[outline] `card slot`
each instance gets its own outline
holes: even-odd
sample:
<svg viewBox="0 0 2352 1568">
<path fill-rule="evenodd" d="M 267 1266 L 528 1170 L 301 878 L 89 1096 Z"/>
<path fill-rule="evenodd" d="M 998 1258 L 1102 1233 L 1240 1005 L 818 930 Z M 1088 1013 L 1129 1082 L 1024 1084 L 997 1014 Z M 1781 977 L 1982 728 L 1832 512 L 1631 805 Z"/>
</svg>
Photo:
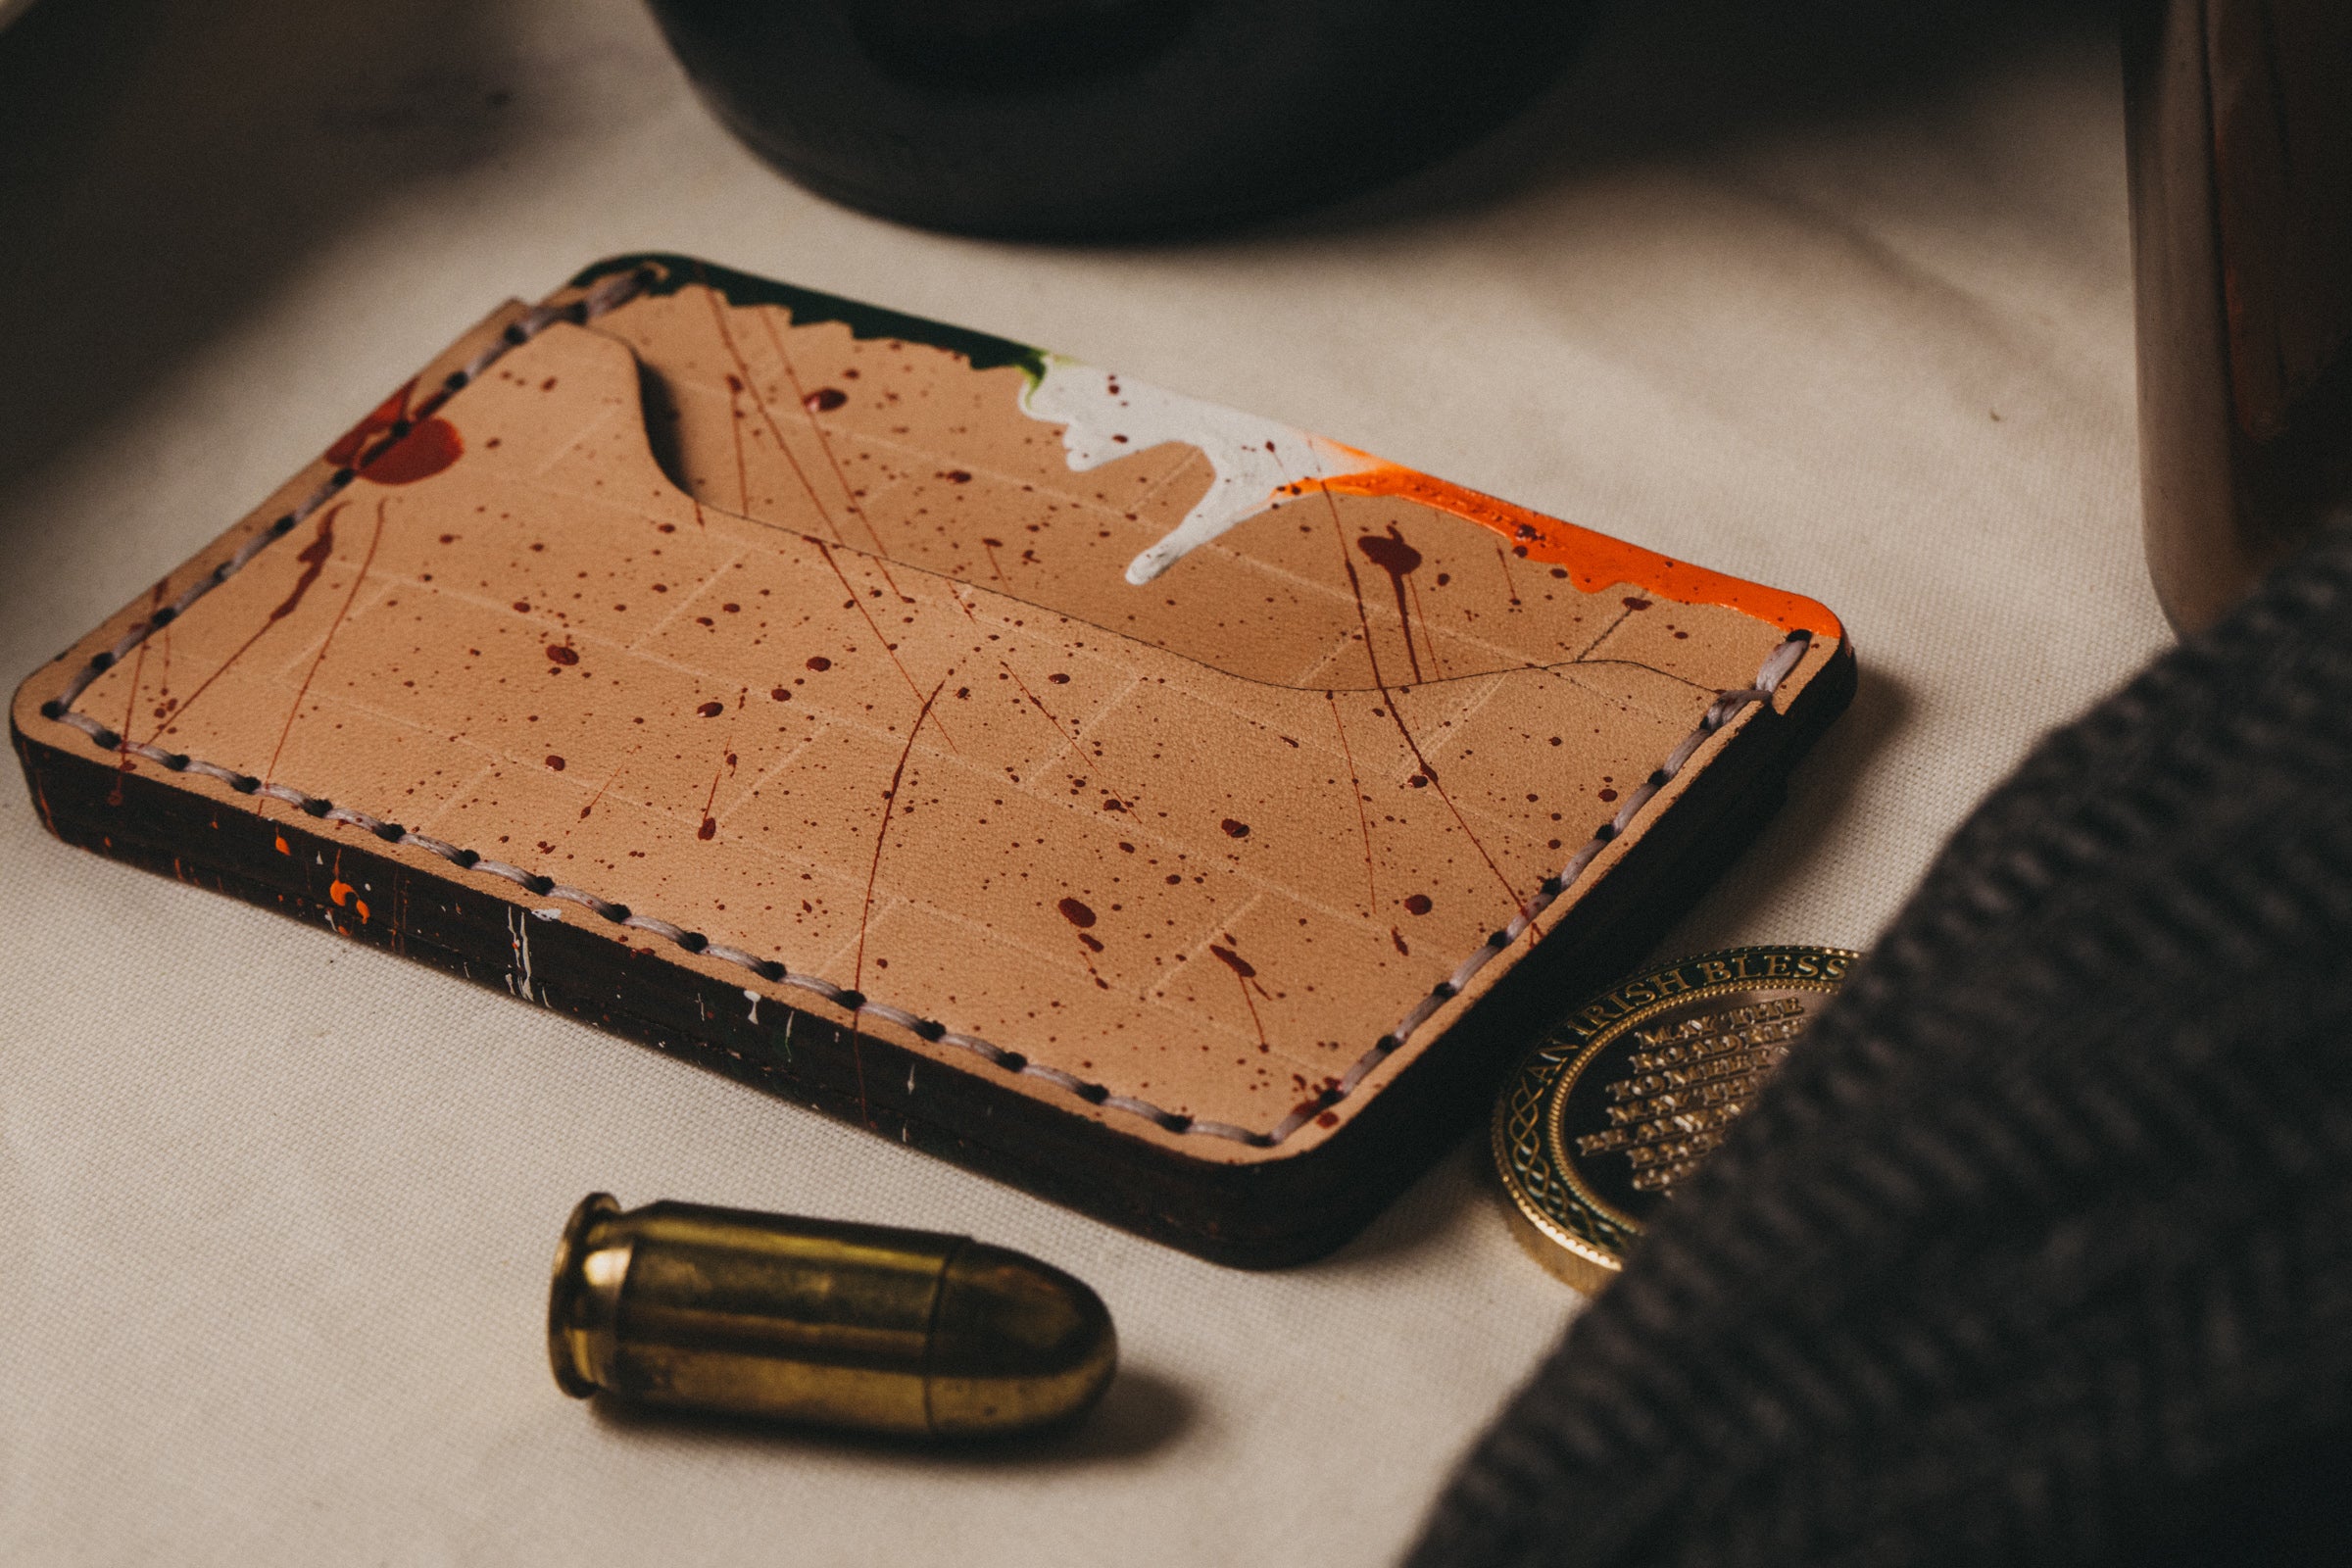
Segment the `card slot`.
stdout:
<svg viewBox="0 0 2352 1568">
<path fill-rule="evenodd" d="M 1036 371 L 1012 364 L 977 370 L 954 351 L 894 339 L 862 339 L 837 318 L 793 325 L 781 307 L 721 305 L 715 291 L 693 285 L 634 300 L 591 328 L 629 345 L 658 395 L 662 438 L 647 453 L 672 486 L 701 506 L 809 533 L 882 558 L 893 571 L 924 569 L 1256 682 L 1305 689 L 1393 689 L 1578 658 L 1635 606 L 1657 602 L 1632 583 L 1580 591 L 1565 568 L 1522 559 L 1496 530 L 1407 494 L 1268 493 L 1266 507 L 1141 587 L 1129 579 L 1130 564 L 1173 532 L 1215 480 L 1200 449 L 1171 440 L 1083 470 L 1065 462 L 1063 426 L 1027 410 Z M 1717 691 L 1736 681 L 1785 633 L 1776 624 L 1737 611 L 1690 616 L 1666 673 Z M 1152 391 L 1152 398 L 1198 409 L 1208 422 L 1263 422 Z M 1330 462 L 1372 461 L 1335 446 Z M 1112 390 L 1140 394 L 1150 389 L 1112 377 Z M 1312 439 L 1267 424 L 1294 443 Z"/>
</svg>

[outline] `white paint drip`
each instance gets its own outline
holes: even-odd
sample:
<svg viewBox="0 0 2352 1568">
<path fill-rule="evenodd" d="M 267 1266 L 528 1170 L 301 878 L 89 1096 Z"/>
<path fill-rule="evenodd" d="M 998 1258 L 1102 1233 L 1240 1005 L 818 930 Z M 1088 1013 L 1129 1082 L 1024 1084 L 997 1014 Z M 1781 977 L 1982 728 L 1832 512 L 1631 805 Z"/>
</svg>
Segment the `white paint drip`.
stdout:
<svg viewBox="0 0 2352 1568">
<path fill-rule="evenodd" d="M 1130 585 L 1148 584 L 1192 551 L 1248 519 L 1296 498 L 1279 493 L 1283 487 L 1361 468 L 1362 455 L 1278 422 L 1171 392 L 1059 357 L 1047 356 L 1045 375 L 1021 393 L 1021 411 L 1032 418 L 1063 424 L 1062 440 L 1069 467 L 1081 472 L 1171 441 L 1192 445 L 1206 457 L 1215 472 L 1210 486 L 1174 529 L 1134 558 L 1124 573 Z"/>
<path fill-rule="evenodd" d="M 759 1022 L 759 1004 L 761 997 L 757 991 L 745 988 L 743 994 L 750 1004 L 748 1020 L 756 1024 Z"/>
<path fill-rule="evenodd" d="M 526 1001 L 544 1003 L 544 998 L 534 994 L 534 984 L 528 931 L 522 911 L 510 906 L 507 917 L 513 961 L 506 979 L 511 993 Z"/>
</svg>

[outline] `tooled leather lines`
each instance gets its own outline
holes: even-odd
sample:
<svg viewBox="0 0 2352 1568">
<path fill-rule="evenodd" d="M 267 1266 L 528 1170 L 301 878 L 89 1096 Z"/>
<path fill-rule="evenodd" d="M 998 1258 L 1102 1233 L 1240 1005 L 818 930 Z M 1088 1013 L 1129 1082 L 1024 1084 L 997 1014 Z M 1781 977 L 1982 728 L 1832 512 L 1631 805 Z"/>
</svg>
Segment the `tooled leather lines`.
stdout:
<svg viewBox="0 0 2352 1568">
<path fill-rule="evenodd" d="M 1695 727 L 1499 931 L 1493 932 L 1447 976 L 1420 999 L 1335 1082 L 1263 1132 L 1176 1112 L 1080 1077 L 812 974 L 807 974 L 588 892 L 278 782 L 147 743 L 133 742 L 71 705 L 93 681 L 346 487 L 360 470 L 345 466 L 147 620 L 134 624 L 115 646 L 94 656 L 42 710 L 43 715 L 79 730 L 102 752 L 142 757 L 171 771 L 202 774 L 239 793 L 277 800 L 313 817 L 360 828 L 390 844 L 410 846 L 438 856 L 461 869 L 501 878 L 534 896 L 575 905 L 616 926 L 658 936 L 686 952 L 737 965 L 766 982 L 811 992 L 845 1010 L 886 1020 L 930 1043 L 956 1047 L 1005 1071 L 1046 1081 L 1089 1103 L 1143 1118 L 1170 1133 L 1211 1136 L 1258 1148 L 1275 1147 L 1348 1097 L 1444 1004 L 1461 993 L 1480 970 L 1521 937 L 1683 768 L 1705 741 L 1750 704 L 1768 702 L 1810 646 L 1810 633 L 1795 631 L 1765 659 L 1749 688 L 1720 692 Z M 567 307 L 538 307 L 516 319 L 390 432 L 387 449 L 503 356 L 559 320 L 585 321 L 630 299 L 646 285 L 643 274 L 621 274 Z"/>
</svg>

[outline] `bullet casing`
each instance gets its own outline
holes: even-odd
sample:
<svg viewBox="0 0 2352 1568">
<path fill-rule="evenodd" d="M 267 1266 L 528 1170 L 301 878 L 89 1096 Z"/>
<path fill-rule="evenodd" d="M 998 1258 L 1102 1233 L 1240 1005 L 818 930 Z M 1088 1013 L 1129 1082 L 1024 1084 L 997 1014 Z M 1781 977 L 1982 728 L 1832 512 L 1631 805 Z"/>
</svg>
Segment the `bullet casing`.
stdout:
<svg viewBox="0 0 2352 1568">
<path fill-rule="evenodd" d="M 1098 1400 L 1116 1367 L 1115 1331 L 1101 1298 L 1079 1280 L 1022 1254 L 960 1237 L 664 1201 L 624 1213 L 610 1195 L 594 1194 L 576 1207 L 556 1257 L 549 1315 L 550 1351 L 558 1384 L 580 1398 L 600 1390 L 623 1400 L 921 1437 L 976 1437 L 1031 1430 L 1073 1418 Z"/>
</svg>

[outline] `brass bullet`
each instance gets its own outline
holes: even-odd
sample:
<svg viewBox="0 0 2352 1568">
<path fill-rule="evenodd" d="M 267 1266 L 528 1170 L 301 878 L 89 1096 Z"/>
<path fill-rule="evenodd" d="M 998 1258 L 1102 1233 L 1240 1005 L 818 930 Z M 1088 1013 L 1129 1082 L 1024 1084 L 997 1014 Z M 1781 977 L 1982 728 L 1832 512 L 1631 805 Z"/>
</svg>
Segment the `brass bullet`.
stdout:
<svg viewBox="0 0 2352 1568">
<path fill-rule="evenodd" d="M 1073 1419 L 1101 1397 L 1116 1366 L 1116 1335 L 1104 1304 L 1085 1283 L 1030 1257 L 960 1237 L 665 1201 L 623 1213 L 612 1197 L 599 1192 L 583 1200 L 570 1218 L 556 1257 L 549 1309 L 549 1348 L 558 1385 L 577 1398 L 601 1390 L 622 1400 L 916 1437 L 970 1438 L 1025 1432 Z"/>
</svg>

